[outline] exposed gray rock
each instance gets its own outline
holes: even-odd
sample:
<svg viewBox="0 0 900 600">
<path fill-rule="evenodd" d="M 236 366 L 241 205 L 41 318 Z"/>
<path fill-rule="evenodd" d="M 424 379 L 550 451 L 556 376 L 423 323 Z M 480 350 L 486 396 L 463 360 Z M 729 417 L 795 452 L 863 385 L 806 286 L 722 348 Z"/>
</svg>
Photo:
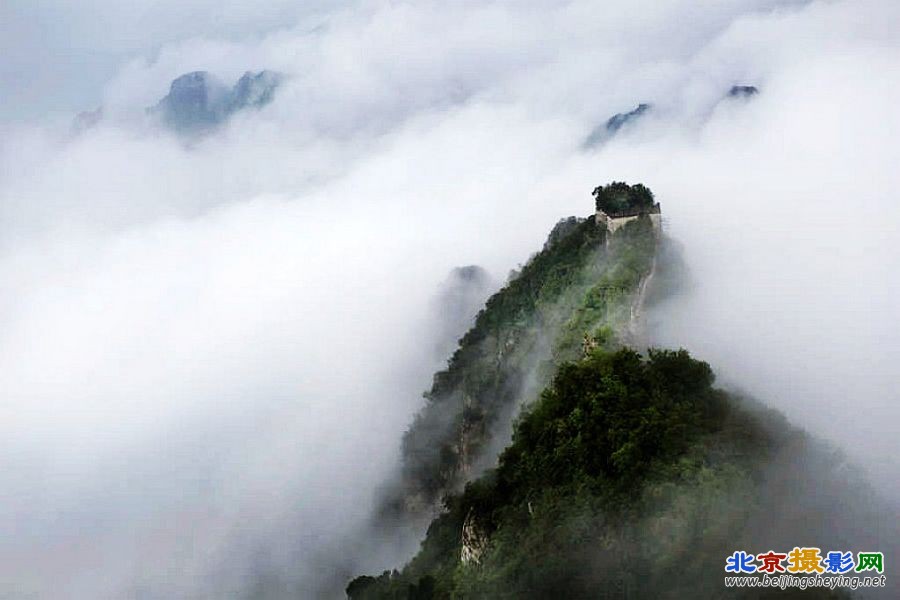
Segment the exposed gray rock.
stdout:
<svg viewBox="0 0 900 600">
<path fill-rule="evenodd" d="M 592 131 L 583 144 L 585 148 L 593 147 L 608 139 L 614 135 L 625 126 L 631 124 L 652 109 L 652 105 L 648 103 L 640 103 L 636 108 L 628 112 L 622 113 L 618 113 L 609 118 L 604 124 L 597 127 Z"/>
<path fill-rule="evenodd" d="M 229 92 L 225 86 L 206 72 L 199 71 L 182 75 L 172 81 L 169 93 L 150 111 L 159 115 L 162 121 L 171 128 L 181 131 L 205 129 L 218 124 L 225 118 Z"/>
<path fill-rule="evenodd" d="M 227 110 L 228 114 L 250 107 L 258 108 L 264 106 L 272 101 L 276 89 L 280 82 L 280 76 L 273 71 L 266 70 L 255 73 L 247 72 L 241 77 L 232 89 Z"/>
<path fill-rule="evenodd" d="M 148 112 L 159 116 L 163 123 L 178 132 L 195 132 L 207 130 L 219 125 L 237 112 L 249 108 L 259 108 L 271 102 L 281 79 L 277 73 L 266 70 L 255 73 L 246 72 L 233 87 L 229 88 L 207 72 L 201 71 L 187 73 L 173 80 L 168 94 L 153 107 L 148 109 Z"/>
<path fill-rule="evenodd" d="M 758 94 L 759 90 L 755 86 L 749 85 L 733 85 L 730 89 L 727 95 L 731 98 L 748 98 Z"/>
</svg>

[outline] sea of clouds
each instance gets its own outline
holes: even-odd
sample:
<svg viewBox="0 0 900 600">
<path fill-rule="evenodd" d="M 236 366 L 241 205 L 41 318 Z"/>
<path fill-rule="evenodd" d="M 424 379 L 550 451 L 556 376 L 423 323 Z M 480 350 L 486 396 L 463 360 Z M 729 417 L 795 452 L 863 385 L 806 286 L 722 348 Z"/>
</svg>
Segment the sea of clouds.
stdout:
<svg viewBox="0 0 900 600">
<path fill-rule="evenodd" d="M 723 384 L 740 387 L 785 412 L 795 422 L 839 444 L 885 493 L 898 495 L 900 320 L 899 186 L 900 5 L 889 0 L 791 2 L 778 0 L 497 2 L 350 2 L 334 5 L 273 2 L 252 10 L 242 2 L 138 2 L 126 12 L 113 2 L 13 4 L 0 10 L 13 53 L 0 82 L 12 102 L 38 102 L 26 89 L 54 91 L 41 74 L 74 62 L 57 81 L 59 95 L 102 103 L 104 118 L 96 127 L 73 134 L 69 114 L 44 118 L 5 106 L 0 117 L 0 598 L 76 598 L 339 597 L 346 578 L 400 564 L 411 543 L 370 538 L 365 529 L 380 488 L 396 466 L 400 439 L 437 367 L 434 335 L 447 334 L 434 300 L 452 268 L 479 263 L 498 281 L 535 251 L 558 218 L 592 212 L 591 188 L 611 180 L 643 181 L 662 203 L 666 232 L 681 244 L 691 283 L 653 316 L 656 343 L 685 347 L 714 365 Z M 209 134 L 188 139 L 165 130 L 144 114 L 184 71 L 207 70 L 226 81 L 265 67 L 285 74 L 273 104 L 243 113 Z M 597 148 L 585 150 L 583 141 L 595 126 L 643 101 L 654 110 Z M 724 98 L 732 84 L 756 85 L 761 93 L 749 100 Z M 78 62 L 79 50 L 113 58 Z"/>
</svg>

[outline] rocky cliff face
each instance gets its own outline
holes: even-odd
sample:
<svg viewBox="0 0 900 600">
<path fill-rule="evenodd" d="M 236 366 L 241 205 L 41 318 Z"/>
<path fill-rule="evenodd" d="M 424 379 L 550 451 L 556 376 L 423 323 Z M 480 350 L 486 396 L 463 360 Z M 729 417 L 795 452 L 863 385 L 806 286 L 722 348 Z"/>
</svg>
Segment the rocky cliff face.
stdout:
<svg viewBox="0 0 900 600">
<path fill-rule="evenodd" d="M 460 559 L 462 563 L 466 565 L 475 564 L 480 564 L 482 559 L 483 554 L 488 545 L 489 539 L 487 531 L 473 507 L 469 511 L 463 523 L 461 534 L 461 548 Z"/>
<path fill-rule="evenodd" d="M 265 70 L 255 73 L 247 72 L 240 78 L 231 91 L 226 109 L 228 114 L 250 107 L 257 108 L 264 106 L 272 101 L 281 79 L 279 75 L 272 71 Z"/>
<path fill-rule="evenodd" d="M 178 77 L 171 84 L 169 93 L 159 102 L 153 110 L 160 115 L 163 122 L 171 128 L 182 131 L 208 128 L 224 120 L 228 89 L 206 72 L 191 72 Z"/>
<path fill-rule="evenodd" d="M 198 71 L 181 75 L 172 82 L 168 94 L 155 106 L 147 110 L 151 114 L 158 115 L 164 124 L 178 132 L 197 132 L 207 130 L 221 124 L 237 112 L 249 108 L 260 108 L 271 101 L 280 82 L 280 76 L 272 71 L 263 71 L 256 73 L 246 72 L 231 89 L 207 72 Z"/>
<path fill-rule="evenodd" d="M 222 124 L 235 114 L 248 109 L 259 109 L 272 101 L 282 80 L 281 75 L 273 71 L 265 70 L 257 72 L 247 72 L 230 88 L 206 71 L 197 71 L 183 74 L 172 81 L 167 95 L 154 106 L 145 109 L 146 113 L 159 119 L 165 126 L 179 133 L 200 133 L 208 131 Z M 72 135 L 78 135 L 95 126 L 103 120 L 103 106 L 95 110 L 80 113 L 72 120 Z"/>
</svg>

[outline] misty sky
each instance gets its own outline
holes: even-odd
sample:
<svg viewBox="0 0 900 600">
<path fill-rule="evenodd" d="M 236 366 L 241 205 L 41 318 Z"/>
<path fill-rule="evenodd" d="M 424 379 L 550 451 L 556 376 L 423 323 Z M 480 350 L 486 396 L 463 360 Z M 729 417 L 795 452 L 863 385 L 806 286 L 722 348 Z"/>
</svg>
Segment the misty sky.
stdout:
<svg viewBox="0 0 900 600">
<path fill-rule="evenodd" d="M 746 390 L 841 447 L 887 496 L 899 497 L 897 366 L 900 361 L 900 203 L 896 202 L 900 95 L 900 4 L 890 0 L 793 2 L 788 0 L 519 2 L 327 2 L 204 0 L 54 2 L 13 0 L 0 5 L 0 426 L 0 598 L 7 592 L 41 598 L 169 598 L 242 597 L 261 583 L 312 595 L 335 591 L 327 574 L 341 565 L 347 577 L 400 564 L 411 547 L 367 539 L 363 531 L 376 495 L 396 465 L 400 438 L 441 360 L 432 353 L 449 333 L 435 305 L 452 268 L 478 263 L 498 282 L 536 250 L 559 217 L 591 213 L 593 187 L 613 180 L 642 181 L 658 194 L 667 232 L 682 248 L 690 284 L 652 316 L 658 344 L 686 347 L 717 369 L 720 383 Z M 266 67 L 285 75 L 271 105 L 243 112 L 204 137 L 179 137 L 146 114 L 179 74 L 203 68 L 225 82 Z M 594 149 L 582 142 L 598 124 L 645 101 L 653 111 Z M 73 134 L 71 117 L 102 105 L 105 119 L 92 129 Z M 746 100 L 725 97 L 734 84 L 756 85 L 761 94 Z"/>
<path fill-rule="evenodd" d="M 151 59 L 167 44 L 198 38 L 225 40 L 246 39 L 291 26 L 315 16 L 326 6 L 335 7 L 349 2 L 323 2 L 319 0 L 270 0 L 263 2 L 232 0 L 141 0 L 125 3 L 108 0 L 87 0 L 80 2 L 61 0 L 5 0 L 0 7 L 0 84 L 0 120 L 32 119 L 93 109 L 101 104 L 105 86 L 128 60 L 139 58 Z"/>
</svg>

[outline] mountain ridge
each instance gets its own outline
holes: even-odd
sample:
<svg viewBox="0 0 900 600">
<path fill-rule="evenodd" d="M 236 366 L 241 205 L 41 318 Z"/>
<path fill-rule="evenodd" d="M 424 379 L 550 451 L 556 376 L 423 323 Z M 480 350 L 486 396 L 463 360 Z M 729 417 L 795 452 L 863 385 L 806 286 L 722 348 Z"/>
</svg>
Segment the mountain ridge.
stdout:
<svg viewBox="0 0 900 600">
<path fill-rule="evenodd" d="M 892 533 L 866 527 L 884 507 L 867 484 L 836 450 L 789 424 L 781 414 L 742 394 L 715 387 L 712 368 L 683 349 L 649 349 L 643 355 L 630 347 L 640 336 L 641 318 L 648 295 L 660 296 L 655 273 L 672 269 L 671 258 L 657 262 L 666 241 L 645 213 L 611 233 L 592 217 L 563 219 L 553 228 L 543 248 L 486 304 L 445 369 L 437 374 L 426 405 L 404 437 L 404 474 L 387 498 L 391 523 L 430 514 L 431 520 L 419 551 L 402 569 L 352 578 L 345 591 L 352 600 L 478 598 L 767 597 L 756 590 L 725 590 L 721 577 L 725 557 L 739 547 L 767 550 L 775 544 L 815 543 L 836 548 L 882 546 Z M 597 189 L 615 195 L 616 206 L 653 195 L 643 186 L 618 183 Z M 528 386 L 469 385 L 508 376 L 522 383 L 528 374 Z M 818 598 L 846 598 L 842 590 L 810 589 L 802 595 Z M 870 502 L 852 504 L 860 490 L 869 490 Z M 663 272 L 661 278 L 668 286 L 673 274 Z M 507 437 L 501 432 L 504 421 L 512 431 Z"/>
</svg>

